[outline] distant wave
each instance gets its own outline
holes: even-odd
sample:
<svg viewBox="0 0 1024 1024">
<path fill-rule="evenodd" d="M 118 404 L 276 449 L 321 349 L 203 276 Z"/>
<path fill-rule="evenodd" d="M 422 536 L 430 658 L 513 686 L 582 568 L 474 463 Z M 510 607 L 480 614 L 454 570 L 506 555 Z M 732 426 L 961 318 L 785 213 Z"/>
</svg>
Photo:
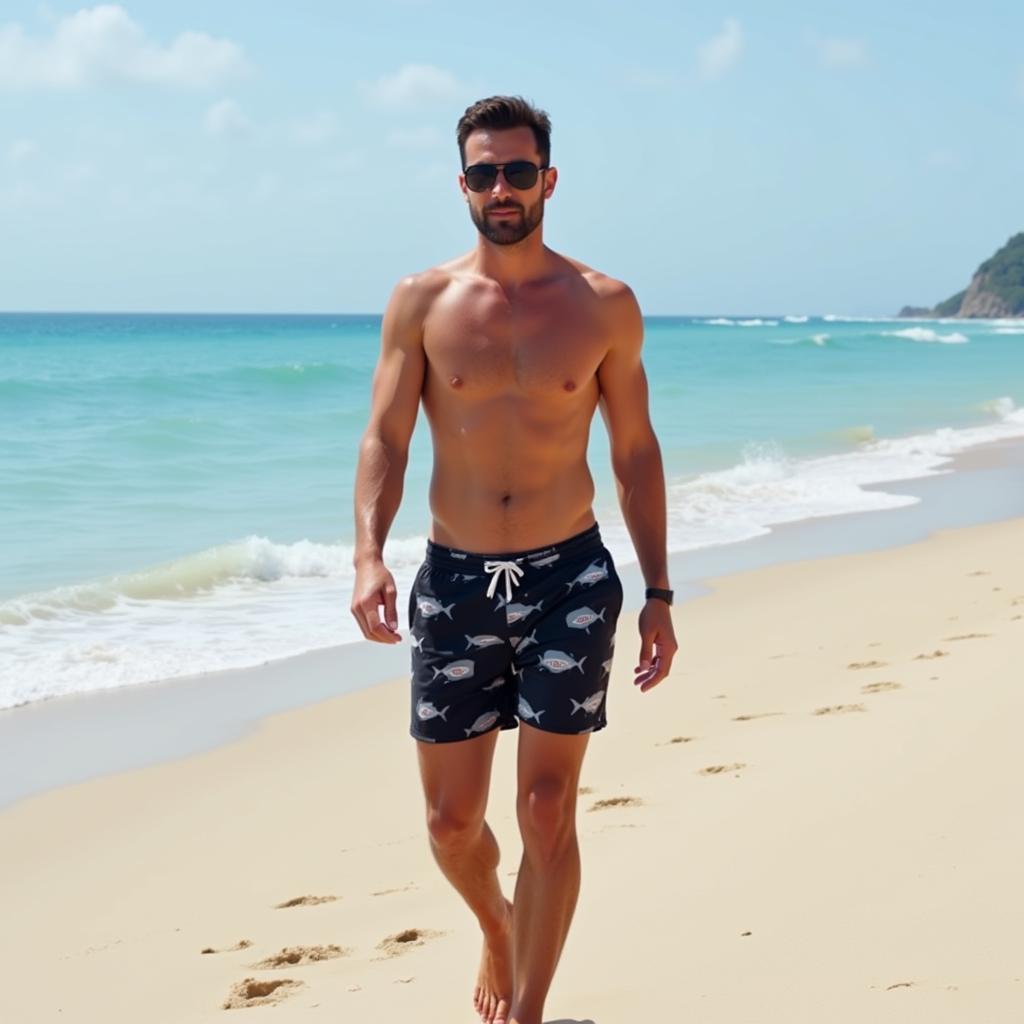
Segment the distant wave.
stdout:
<svg viewBox="0 0 1024 1024">
<path fill-rule="evenodd" d="M 784 320 L 789 323 L 804 323 L 808 321 L 809 317 L 805 315 L 801 316 L 795 315 L 785 315 Z"/>
<path fill-rule="evenodd" d="M 929 328 L 914 327 L 896 331 L 881 332 L 886 336 L 903 338 L 917 342 L 951 343 L 967 343 L 969 339 L 961 333 L 955 332 L 945 335 L 941 335 Z"/>
<path fill-rule="evenodd" d="M 709 325 L 734 326 L 752 327 L 759 326 L 777 326 L 780 321 L 771 319 L 753 318 L 740 320 L 724 317 L 703 320 L 702 323 Z"/>
<path fill-rule="evenodd" d="M 1003 335 L 1024 335 L 1024 326 L 1020 327 L 996 327 L 992 333 Z"/>
<path fill-rule="evenodd" d="M 785 339 L 768 339 L 768 344 L 787 345 L 812 345 L 818 347 L 825 347 L 829 343 L 831 336 L 826 333 L 817 333 L 808 337 Z"/>
</svg>

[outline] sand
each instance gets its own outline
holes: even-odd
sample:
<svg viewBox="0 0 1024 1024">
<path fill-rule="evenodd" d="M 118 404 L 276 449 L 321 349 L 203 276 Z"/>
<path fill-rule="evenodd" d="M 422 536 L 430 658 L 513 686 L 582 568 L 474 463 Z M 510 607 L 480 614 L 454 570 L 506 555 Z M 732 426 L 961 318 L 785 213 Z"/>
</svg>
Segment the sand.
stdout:
<svg viewBox="0 0 1024 1024">
<path fill-rule="evenodd" d="M 609 1024 L 662 1021 L 728 1024 L 907 1022 L 997 1024 L 1024 1021 L 1024 885 L 1024 819 L 1019 812 L 1024 712 L 1024 518 L 936 533 L 905 547 L 765 567 L 711 580 L 711 592 L 675 609 L 681 650 L 670 678 L 644 695 L 630 684 L 637 645 L 634 614 L 622 616 L 608 704 L 609 728 L 592 736 L 583 770 L 577 817 L 584 871 L 579 906 L 547 1006 L 546 1021 Z M 148 1024 L 241 1020 L 470 1022 L 480 940 L 475 921 L 441 875 L 429 852 L 404 680 L 268 717 L 251 735 L 208 752 L 42 793 L 0 812 L 0 1022 L 60 1021 Z M 514 814 L 515 731 L 499 738 L 488 818 L 504 851 L 499 873 L 510 895 L 521 849 Z"/>
</svg>

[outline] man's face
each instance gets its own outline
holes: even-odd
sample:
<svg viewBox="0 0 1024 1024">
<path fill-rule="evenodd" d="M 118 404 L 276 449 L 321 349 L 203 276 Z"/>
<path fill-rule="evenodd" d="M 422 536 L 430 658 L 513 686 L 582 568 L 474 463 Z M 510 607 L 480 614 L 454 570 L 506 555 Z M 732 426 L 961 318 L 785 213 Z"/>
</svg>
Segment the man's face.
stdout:
<svg viewBox="0 0 1024 1024">
<path fill-rule="evenodd" d="M 499 173 L 492 187 L 482 192 L 474 192 L 467 188 L 464 175 L 459 174 L 459 185 L 467 199 L 471 217 L 478 230 L 490 241 L 499 245 L 515 244 L 529 235 L 542 221 L 545 200 L 553 193 L 557 173 L 553 167 L 539 173 L 536 183 L 528 190 L 518 190 L 507 183 L 503 171 Z M 504 164 L 519 160 L 530 161 L 539 167 L 542 163 L 532 130 L 526 126 L 503 130 L 479 129 L 472 132 L 464 142 L 466 167 L 476 164 Z"/>
</svg>

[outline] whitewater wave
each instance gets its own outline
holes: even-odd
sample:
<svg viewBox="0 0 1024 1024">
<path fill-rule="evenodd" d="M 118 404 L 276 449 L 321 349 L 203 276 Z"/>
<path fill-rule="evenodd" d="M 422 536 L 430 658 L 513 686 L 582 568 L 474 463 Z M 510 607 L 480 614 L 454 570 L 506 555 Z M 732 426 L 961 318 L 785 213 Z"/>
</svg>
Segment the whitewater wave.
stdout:
<svg viewBox="0 0 1024 1024">
<path fill-rule="evenodd" d="M 953 332 L 944 336 L 931 329 L 915 327 L 896 331 L 881 332 L 885 336 L 903 338 L 917 342 L 922 342 L 956 344 L 967 343 L 969 339 L 960 332 Z"/>
</svg>

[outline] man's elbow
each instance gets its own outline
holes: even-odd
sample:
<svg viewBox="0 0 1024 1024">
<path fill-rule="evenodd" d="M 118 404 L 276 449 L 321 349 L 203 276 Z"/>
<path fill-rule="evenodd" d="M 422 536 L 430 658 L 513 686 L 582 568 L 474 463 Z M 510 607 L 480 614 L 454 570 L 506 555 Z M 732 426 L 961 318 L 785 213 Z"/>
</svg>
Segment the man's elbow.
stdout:
<svg viewBox="0 0 1024 1024">
<path fill-rule="evenodd" d="M 632 440 L 628 445 L 622 444 L 612 446 L 611 455 L 613 470 L 618 480 L 629 480 L 646 474 L 661 466 L 661 454 L 659 442 L 652 431 Z"/>
<path fill-rule="evenodd" d="M 374 463 L 384 462 L 390 465 L 405 465 L 408 457 L 409 439 L 382 430 L 371 426 L 365 431 L 360 444 L 360 459 Z"/>
</svg>

